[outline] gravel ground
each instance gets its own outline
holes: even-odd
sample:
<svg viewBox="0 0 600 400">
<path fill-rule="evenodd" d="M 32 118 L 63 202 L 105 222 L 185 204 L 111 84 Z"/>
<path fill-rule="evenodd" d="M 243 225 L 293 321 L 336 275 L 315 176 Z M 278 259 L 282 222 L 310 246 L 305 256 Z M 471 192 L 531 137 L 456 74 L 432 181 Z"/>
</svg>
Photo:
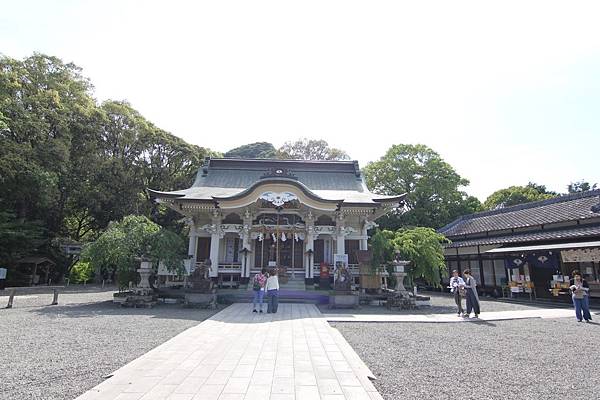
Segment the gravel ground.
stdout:
<svg viewBox="0 0 600 400">
<path fill-rule="evenodd" d="M 397 308 L 389 310 L 384 306 L 377 306 L 369 305 L 362 306 L 358 309 L 329 309 L 327 305 L 319 305 L 321 312 L 325 314 L 453 314 L 457 312 L 457 308 L 452 297 L 448 295 L 436 293 L 421 293 L 430 297 L 432 305 L 429 307 L 421 307 L 415 310 L 401 310 Z M 481 312 L 507 311 L 524 310 L 529 310 L 539 308 L 539 306 L 513 302 L 492 300 L 492 299 L 480 298 Z M 548 307 L 565 307 L 561 304 L 549 304 Z M 467 307 L 463 299 L 463 308 Z"/>
<path fill-rule="evenodd" d="M 152 309 L 121 308 L 111 303 L 113 290 L 88 289 L 84 292 L 74 292 L 78 289 L 69 288 L 68 292 L 60 294 L 58 306 L 48 306 L 52 298 L 52 294 L 38 294 L 15 298 L 14 309 L 0 309 L 0 400 L 72 399 L 101 382 L 103 377 L 179 333 L 199 323 L 217 311 L 187 309 L 177 305 L 160 305 Z M 5 307 L 8 298 L 4 296 L 0 298 L 0 307 Z"/>
<path fill-rule="evenodd" d="M 340 331 L 378 378 L 374 384 L 386 400 L 399 399 L 588 399 L 598 398 L 600 391 L 600 376 L 596 368 L 599 357 L 600 327 L 597 323 L 590 324 L 578 323 L 574 317 L 558 319 L 536 319 L 501 321 L 496 322 L 450 323 L 331 323 Z"/>
</svg>

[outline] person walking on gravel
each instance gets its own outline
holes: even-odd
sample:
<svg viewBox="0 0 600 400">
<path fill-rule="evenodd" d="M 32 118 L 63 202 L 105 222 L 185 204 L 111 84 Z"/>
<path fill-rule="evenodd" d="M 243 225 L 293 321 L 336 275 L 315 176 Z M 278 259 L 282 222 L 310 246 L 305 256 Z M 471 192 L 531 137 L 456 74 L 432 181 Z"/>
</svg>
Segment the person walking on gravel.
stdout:
<svg viewBox="0 0 600 400">
<path fill-rule="evenodd" d="M 464 280 L 459 276 L 459 272 L 457 270 L 453 270 L 449 285 L 450 290 L 454 297 L 454 299 L 458 309 L 458 315 L 459 317 L 464 314 L 464 310 L 462 304 L 462 298 L 466 296 L 465 284 Z"/>
<path fill-rule="evenodd" d="M 266 283 L 266 290 L 268 299 L 267 308 L 267 313 L 276 313 L 278 308 L 279 283 L 276 269 L 269 270 L 269 276 Z"/>
<path fill-rule="evenodd" d="M 588 282 L 584 280 L 580 274 L 575 274 L 570 287 L 571 293 L 576 315 L 578 322 L 582 322 L 584 318 L 586 322 L 590 322 L 591 318 L 589 307 L 589 300 L 585 297 L 589 296 L 589 287 Z"/>
<path fill-rule="evenodd" d="M 258 302 L 259 308 L 258 312 L 263 313 L 263 300 L 267 278 L 266 272 L 268 271 L 264 267 L 260 272 L 255 275 L 253 279 L 253 290 L 254 294 L 253 299 L 253 313 L 257 313 L 257 304 Z"/>
<path fill-rule="evenodd" d="M 480 305 L 477 290 L 477 284 L 475 278 L 471 274 L 470 268 L 463 271 L 466 293 L 466 312 L 465 317 L 469 317 L 473 310 L 475 318 L 478 318 L 480 311 Z"/>
</svg>

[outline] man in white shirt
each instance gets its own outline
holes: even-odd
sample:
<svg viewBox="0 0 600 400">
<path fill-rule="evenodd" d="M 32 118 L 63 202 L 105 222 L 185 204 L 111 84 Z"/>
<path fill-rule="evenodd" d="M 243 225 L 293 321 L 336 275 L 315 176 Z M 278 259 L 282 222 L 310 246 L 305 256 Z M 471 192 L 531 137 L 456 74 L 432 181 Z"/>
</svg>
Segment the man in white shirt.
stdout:
<svg viewBox="0 0 600 400">
<path fill-rule="evenodd" d="M 462 300 L 461 291 L 464 290 L 465 283 L 462 277 L 460 277 L 459 273 L 456 269 L 452 271 L 452 276 L 450 280 L 449 286 L 451 293 L 453 293 L 454 297 L 458 310 L 458 316 L 464 315 L 464 310 L 462 306 Z"/>
</svg>

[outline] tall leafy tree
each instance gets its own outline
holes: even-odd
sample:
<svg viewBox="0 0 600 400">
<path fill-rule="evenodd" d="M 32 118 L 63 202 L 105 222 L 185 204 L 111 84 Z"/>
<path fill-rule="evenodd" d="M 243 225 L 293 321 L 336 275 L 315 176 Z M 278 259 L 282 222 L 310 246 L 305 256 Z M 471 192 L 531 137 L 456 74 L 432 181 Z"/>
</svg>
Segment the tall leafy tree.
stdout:
<svg viewBox="0 0 600 400">
<path fill-rule="evenodd" d="M 568 193 L 575 193 L 598 189 L 597 188 L 597 184 L 591 184 L 587 181 L 581 180 L 582 181 L 571 182 L 568 186 Z"/>
<path fill-rule="evenodd" d="M 386 195 L 398 195 L 406 193 L 406 212 L 392 214 L 380 220 L 381 228 L 396 229 L 401 227 L 420 226 L 435 228 L 441 227 L 463 214 L 471 213 L 479 210 L 481 206 L 478 200 L 474 197 L 467 195 L 461 188 L 467 186 L 469 182 L 461 176 L 433 150 L 424 145 L 413 145 L 402 144 L 392 146 L 380 160 L 370 163 L 365 167 L 364 172 L 367 184 L 373 192 Z"/>
<path fill-rule="evenodd" d="M 409 272 L 409 276 L 412 280 L 417 279 L 424 279 L 427 283 L 437 287 L 440 286 L 441 278 L 446 276 L 447 272 L 442 244 L 448 240 L 432 228 L 418 227 L 411 229 L 404 229 L 397 231 L 393 243 L 395 248 L 399 253 L 401 258 L 411 262 Z"/>
<path fill-rule="evenodd" d="M 278 158 L 285 159 L 314 160 L 347 160 L 351 157 L 343 150 L 331 147 L 328 144 L 325 140 L 304 139 L 306 138 L 291 142 L 286 142 L 283 146 L 278 149 Z"/>
<path fill-rule="evenodd" d="M 441 279 L 447 272 L 444 259 L 443 243 L 448 240 L 431 228 L 418 227 L 409 229 L 401 229 L 397 231 L 379 230 L 371 237 L 370 244 L 374 266 L 389 266 L 391 261 L 398 256 L 403 260 L 410 261 L 408 275 L 412 283 L 416 279 L 424 279 L 429 285 L 439 286 Z"/>
<path fill-rule="evenodd" d="M 30 247 L 60 263 L 66 273 L 73 263 L 60 254 L 59 245 L 65 241 L 87 242 L 96 239 L 111 222 L 130 214 L 143 214 L 178 231 L 183 228 L 178 214 L 150 201 L 146 188 L 173 190 L 189 186 L 204 157 L 216 154 L 207 149 L 190 144 L 156 127 L 126 102 L 108 101 L 100 105 L 93 99 L 93 87 L 77 66 L 43 54 L 35 54 L 22 60 L 0 56 L 0 184 L 0 209 L 13 216 L 10 224 L 23 224 L 21 231 L 27 231 L 34 222 L 40 226 L 44 245 Z M 7 254 L 22 254 L 16 246 L 0 254 L 0 263 L 6 264 Z M 0 230 L 7 225 L 0 223 Z"/>
<path fill-rule="evenodd" d="M 172 270 L 177 270 L 183 266 L 183 260 L 187 255 L 187 249 L 182 238 L 176 234 L 164 229 L 144 216 L 127 216 L 120 221 L 112 223 L 106 231 L 102 233 L 97 240 L 85 246 L 82 256 L 82 260 L 91 264 L 95 271 L 114 271 L 130 277 L 139 265 L 139 258 L 143 257 L 151 260 L 156 269 L 159 262 L 164 263 L 166 267 Z"/>
<path fill-rule="evenodd" d="M 491 194 L 485 201 L 483 205 L 485 210 L 489 210 L 511 206 L 536 201 L 548 199 L 556 196 L 555 194 L 549 193 L 544 193 L 540 192 L 539 188 L 529 185 L 527 186 L 511 186 L 511 187 L 499 190 Z"/>
<path fill-rule="evenodd" d="M 256 142 L 237 147 L 224 153 L 224 157 L 229 158 L 255 158 L 259 159 L 276 158 L 277 156 L 277 151 L 275 147 L 270 143 L 266 142 Z"/>
<path fill-rule="evenodd" d="M 546 194 L 554 196 L 558 196 L 560 194 L 559 193 L 547 189 L 546 185 L 538 184 L 530 181 L 526 187 L 531 188 L 537 191 L 542 194 Z"/>
<path fill-rule="evenodd" d="M 69 191 L 72 188 L 68 179 L 71 154 L 71 143 L 77 131 L 87 126 L 95 107 L 91 94 L 92 85 L 82 76 L 79 68 L 72 64 L 66 64 L 56 58 L 35 53 L 21 62 L 7 57 L 0 57 L 0 103 L 2 107 L 2 120 L 4 128 L 0 130 L 0 174 L 5 190 L 0 194 L 2 203 L 14 210 L 20 219 L 44 219 L 48 225 L 50 235 L 59 233 Z"/>
</svg>

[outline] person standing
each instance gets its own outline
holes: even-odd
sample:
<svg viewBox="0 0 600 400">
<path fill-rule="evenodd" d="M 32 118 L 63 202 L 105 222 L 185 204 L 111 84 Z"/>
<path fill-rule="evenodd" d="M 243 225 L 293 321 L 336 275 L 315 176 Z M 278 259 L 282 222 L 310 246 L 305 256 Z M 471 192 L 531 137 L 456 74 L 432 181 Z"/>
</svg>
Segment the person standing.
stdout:
<svg viewBox="0 0 600 400">
<path fill-rule="evenodd" d="M 584 283 L 585 287 L 588 287 L 588 289 L 587 296 L 584 296 L 584 301 L 588 309 L 589 309 L 589 298 L 590 300 L 589 291 L 589 287 L 587 281 L 585 279 L 579 270 L 575 269 L 572 273 L 571 275 L 572 277 L 569 284 L 571 286 L 573 286 L 575 282 L 575 277 L 576 275 L 580 275 Z"/>
<path fill-rule="evenodd" d="M 268 271 L 264 267 L 260 272 L 255 275 L 253 279 L 253 289 L 254 293 L 253 302 L 253 313 L 257 313 L 257 303 L 259 304 L 259 310 L 258 312 L 263 313 L 263 300 L 267 278 L 266 272 Z"/>
<path fill-rule="evenodd" d="M 471 274 L 470 268 L 463 271 L 466 293 L 466 313 L 463 315 L 468 318 L 473 310 L 475 318 L 478 318 L 480 311 L 480 305 L 477 290 L 477 284 L 475 278 Z"/>
<path fill-rule="evenodd" d="M 464 310 L 462 306 L 462 299 L 465 295 L 465 283 L 463 279 L 459 276 L 459 272 L 457 270 L 453 270 L 449 285 L 451 293 L 453 293 L 455 302 L 457 306 L 458 310 L 458 315 L 459 317 L 464 314 Z"/>
<path fill-rule="evenodd" d="M 589 299 L 585 297 L 589 296 L 589 286 L 586 280 L 582 278 L 581 274 L 575 274 L 573 278 L 573 283 L 570 287 L 573 302 L 575 310 L 576 317 L 578 322 L 582 322 L 584 318 L 586 322 L 590 322 L 591 318 L 589 307 Z"/>
<path fill-rule="evenodd" d="M 266 289 L 268 300 L 267 309 L 267 313 L 276 313 L 278 308 L 278 301 L 279 283 L 276 269 L 269 270 L 269 276 L 266 282 Z"/>
</svg>

